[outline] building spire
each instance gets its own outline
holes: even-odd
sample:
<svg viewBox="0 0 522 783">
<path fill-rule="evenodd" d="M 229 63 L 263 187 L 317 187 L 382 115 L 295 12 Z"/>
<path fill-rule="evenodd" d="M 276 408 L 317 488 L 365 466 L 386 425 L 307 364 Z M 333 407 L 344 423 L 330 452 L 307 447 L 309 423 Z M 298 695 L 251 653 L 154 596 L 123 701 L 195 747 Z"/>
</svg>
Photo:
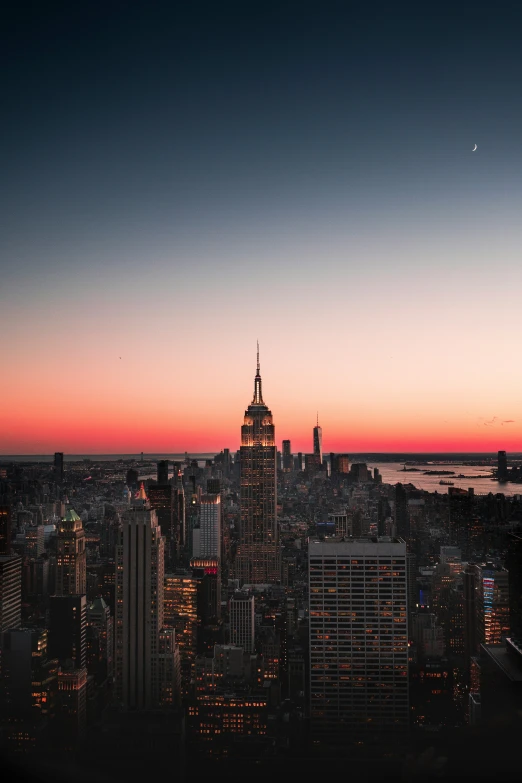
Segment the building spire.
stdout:
<svg viewBox="0 0 522 783">
<path fill-rule="evenodd" d="M 262 393 L 261 386 L 260 365 L 259 354 L 259 341 L 257 341 L 257 370 L 255 378 L 255 382 L 254 395 L 253 399 L 252 404 L 257 405 L 263 405 Z"/>
<path fill-rule="evenodd" d="M 318 417 L 318 410 L 317 413 L 317 422 L 316 426 L 318 427 L 319 426 Z"/>
</svg>

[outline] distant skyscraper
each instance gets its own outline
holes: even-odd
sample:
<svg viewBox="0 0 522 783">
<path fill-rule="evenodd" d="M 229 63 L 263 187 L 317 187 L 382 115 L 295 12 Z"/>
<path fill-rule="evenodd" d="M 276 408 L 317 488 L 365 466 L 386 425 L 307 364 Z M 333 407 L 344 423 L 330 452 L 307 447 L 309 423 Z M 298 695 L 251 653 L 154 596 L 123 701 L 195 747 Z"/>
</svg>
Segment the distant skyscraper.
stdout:
<svg viewBox="0 0 522 783">
<path fill-rule="evenodd" d="M 241 435 L 240 463 L 241 467 L 240 488 L 240 536 L 236 559 L 236 573 L 242 584 L 249 583 L 267 584 L 280 582 L 280 558 L 277 521 L 277 461 L 274 426 L 271 412 L 263 402 L 258 349 L 253 401 L 246 410 Z"/>
<path fill-rule="evenodd" d="M 317 423 L 313 430 L 313 453 L 317 460 L 318 465 L 321 466 L 322 464 L 322 429 L 319 425 L 318 420 L 318 413 L 317 415 Z"/>
<path fill-rule="evenodd" d="M 169 460 L 162 460 L 157 463 L 157 481 L 160 485 L 164 484 L 168 484 L 168 478 Z"/>
<path fill-rule="evenodd" d="M 310 677 L 311 729 L 314 736 L 329 741 L 342 740 L 374 730 L 381 732 L 407 730 L 409 723 L 408 684 L 407 575 L 405 541 L 387 538 L 376 539 L 366 538 L 342 542 L 334 539 L 309 543 L 310 617 Z"/>
<path fill-rule="evenodd" d="M 115 664 L 116 696 L 125 709 L 149 709 L 158 705 L 160 684 L 158 667 L 159 635 L 163 626 L 164 598 L 164 539 L 159 528 L 155 511 L 144 506 L 129 509 L 124 515 L 116 549 L 116 597 Z"/>
<path fill-rule="evenodd" d="M 200 513 L 200 536 L 198 556 L 204 558 L 215 558 L 220 560 L 221 556 L 221 496 L 218 494 L 204 494 L 201 498 L 199 509 Z"/>
<path fill-rule="evenodd" d="M 507 455 L 505 450 L 498 450 L 498 477 L 499 481 L 506 481 L 508 478 L 508 472 Z"/>
<path fill-rule="evenodd" d="M 17 556 L 0 556 L 0 632 L 20 628 L 21 624 L 21 589 L 22 567 L 22 559 Z"/>
<path fill-rule="evenodd" d="M 57 538 L 56 592 L 57 595 L 82 595 L 86 593 L 86 561 L 85 534 L 81 520 L 77 513 L 72 509 L 68 509 L 59 526 Z"/>
<path fill-rule="evenodd" d="M 230 628 L 230 644 L 241 647 L 248 653 L 254 653 L 255 649 L 255 621 L 254 596 L 239 592 L 233 595 L 229 604 Z"/>
<path fill-rule="evenodd" d="M 60 485 L 63 483 L 64 463 L 64 453 L 60 452 L 56 452 L 54 455 L 54 476 L 56 483 Z"/>
<path fill-rule="evenodd" d="M 173 567 L 176 561 L 179 550 L 179 532 L 175 520 L 175 506 L 177 499 L 176 489 L 169 483 L 151 483 L 148 487 L 148 496 L 150 508 L 156 511 L 159 527 L 160 525 L 161 533 L 165 538 L 165 567 L 167 570 Z"/>
<path fill-rule="evenodd" d="M 291 450 L 291 440 L 283 440 L 282 445 L 282 457 L 283 463 L 282 467 L 285 472 L 291 472 L 293 469 L 293 456 Z"/>
</svg>

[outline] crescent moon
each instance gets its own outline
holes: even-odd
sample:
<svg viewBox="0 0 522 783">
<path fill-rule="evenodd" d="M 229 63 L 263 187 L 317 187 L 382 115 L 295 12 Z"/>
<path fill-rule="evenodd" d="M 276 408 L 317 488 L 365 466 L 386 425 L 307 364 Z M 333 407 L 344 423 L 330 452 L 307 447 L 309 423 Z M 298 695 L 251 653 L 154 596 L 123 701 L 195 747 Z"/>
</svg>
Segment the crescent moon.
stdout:
<svg viewBox="0 0 522 783">
<path fill-rule="evenodd" d="M 476 151 L 477 149 L 477 145 L 476 143 L 472 151 Z"/>
</svg>

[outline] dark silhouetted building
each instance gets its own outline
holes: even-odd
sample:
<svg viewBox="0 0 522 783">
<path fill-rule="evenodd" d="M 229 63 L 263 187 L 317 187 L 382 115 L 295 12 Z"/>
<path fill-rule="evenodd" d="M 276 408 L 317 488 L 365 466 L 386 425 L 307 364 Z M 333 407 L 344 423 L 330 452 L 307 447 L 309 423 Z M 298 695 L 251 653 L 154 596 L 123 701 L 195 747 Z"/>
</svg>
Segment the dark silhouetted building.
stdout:
<svg viewBox="0 0 522 783">
<path fill-rule="evenodd" d="M 12 556 L 0 556 L 0 632 L 20 628 L 21 622 L 21 602 L 22 580 L 22 559 L 18 556 L 14 555 Z"/>
<path fill-rule="evenodd" d="M 56 452 L 54 455 L 54 476 L 55 480 L 58 485 L 62 485 L 63 481 L 64 471 L 64 453 L 60 452 Z"/>
<path fill-rule="evenodd" d="M 169 460 L 162 460 L 157 463 L 157 482 L 161 485 L 168 484 Z"/>
<path fill-rule="evenodd" d="M 317 421 L 316 425 L 313 429 L 313 453 L 319 465 L 322 465 L 322 429 L 319 425 L 317 415 Z"/>
<path fill-rule="evenodd" d="M 291 450 L 291 440 L 283 440 L 282 445 L 282 467 L 284 472 L 292 472 L 293 468 L 293 456 Z"/>
<path fill-rule="evenodd" d="M 0 505 L 0 556 L 9 556 L 11 553 L 11 510 L 9 505 Z"/>
<path fill-rule="evenodd" d="M 87 620 L 87 603 L 85 595 L 68 595 L 64 596 L 52 596 L 49 600 L 49 657 L 58 659 L 63 666 L 67 660 L 72 661 L 75 669 L 82 669 L 86 666 L 87 656 L 86 638 Z"/>
<path fill-rule="evenodd" d="M 149 709 L 159 706 L 161 690 L 161 675 L 159 663 L 159 637 L 164 625 L 164 542 L 155 511 L 146 507 L 136 507 L 127 511 L 123 516 L 116 551 L 115 683 L 117 700 L 124 709 Z"/>
<path fill-rule="evenodd" d="M 498 450 L 498 471 L 497 475 L 499 481 L 506 481 L 508 478 L 508 468 L 506 450 Z"/>
</svg>

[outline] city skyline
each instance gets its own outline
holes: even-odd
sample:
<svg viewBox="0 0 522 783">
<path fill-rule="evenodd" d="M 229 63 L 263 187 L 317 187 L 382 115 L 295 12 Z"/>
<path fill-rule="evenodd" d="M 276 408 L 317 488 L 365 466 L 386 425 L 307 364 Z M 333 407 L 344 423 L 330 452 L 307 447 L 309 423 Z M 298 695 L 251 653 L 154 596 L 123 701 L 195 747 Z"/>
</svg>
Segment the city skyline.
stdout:
<svg viewBox="0 0 522 783">
<path fill-rule="evenodd" d="M 294 451 L 312 452 L 312 429 L 319 410 L 324 452 L 520 451 L 522 371 L 518 357 L 522 173 L 522 119 L 520 38 L 522 17 L 518 4 L 502 2 L 494 14 L 485 3 L 383 6 L 379 13 L 348 3 L 270 5 L 256 9 L 229 2 L 200 14 L 197 8 L 139 2 L 8 10 L 3 37 L 5 142 L 0 149 L 3 205 L 0 236 L 0 322 L 5 372 L 0 428 L 0 454 L 198 452 L 240 447 L 237 414 L 249 392 L 251 356 L 258 338 L 279 437 L 291 440 Z"/>
</svg>

